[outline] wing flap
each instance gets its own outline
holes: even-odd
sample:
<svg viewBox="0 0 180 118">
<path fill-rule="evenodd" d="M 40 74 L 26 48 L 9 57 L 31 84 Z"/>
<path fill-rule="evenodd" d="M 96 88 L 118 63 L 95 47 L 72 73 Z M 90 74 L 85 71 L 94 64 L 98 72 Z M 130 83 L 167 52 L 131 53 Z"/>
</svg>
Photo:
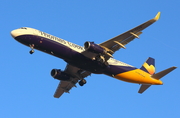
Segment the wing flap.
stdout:
<svg viewBox="0 0 180 118">
<path fill-rule="evenodd" d="M 113 49 L 114 46 L 117 45 L 114 41 L 116 41 L 123 44 L 124 45 L 128 44 L 130 42 L 135 38 L 139 38 L 139 35 L 143 33 L 141 31 L 143 30 L 158 20 L 160 16 L 160 12 L 158 12 L 156 16 L 152 19 L 132 29 L 126 32 L 115 37 L 100 44 L 99 45 L 103 46 L 112 50 L 112 49 L 116 51 L 117 49 L 117 47 Z M 121 48 L 123 47 L 119 47 L 119 49 Z"/>
<path fill-rule="evenodd" d="M 117 41 L 113 41 L 116 43 L 118 43 L 122 44 L 120 45 L 115 44 L 117 45 L 113 44 L 115 45 L 110 49 L 114 52 L 120 49 L 121 48 L 127 49 L 125 47 L 126 43 L 127 44 L 133 40 L 138 37 L 139 39 L 139 35 L 143 33 L 141 32 L 136 33 L 138 34 L 134 34 L 133 32 L 132 36 L 131 36 L 126 39 L 122 41 L 121 42 L 121 43 Z M 124 45 L 122 47 L 121 45 L 122 45 Z"/>
<path fill-rule="evenodd" d="M 122 42 L 123 45 L 126 45 L 127 44 L 136 38 L 140 38 L 138 37 L 143 33 L 141 32 L 137 32 L 139 33 L 134 34 L 136 33 L 132 33 L 133 36 L 130 37 L 123 41 Z M 131 32 L 130 31 L 130 33 L 131 33 Z"/>
<path fill-rule="evenodd" d="M 54 94 L 55 99 L 56 98 L 59 98 L 65 91 L 64 90 L 61 86 L 61 82 L 60 82 Z"/>
<path fill-rule="evenodd" d="M 55 99 L 56 98 L 59 98 L 64 92 L 69 93 L 69 91 L 72 87 L 76 86 L 75 85 L 78 81 L 78 79 L 74 79 L 73 81 L 60 81 L 60 82 L 54 94 Z"/>
<path fill-rule="evenodd" d="M 73 88 L 71 87 L 76 87 L 76 83 L 80 80 L 90 75 L 91 73 L 87 71 L 85 71 L 71 65 L 67 64 L 66 68 L 64 72 L 65 72 L 71 75 L 72 77 L 71 76 L 71 81 L 62 81 L 62 80 L 60 81 L 56 90 L 54 94 L 54 96 L 55 98 L 59 98 L 64 92 L 69 93 L 69 91 Z"/>
</svg>

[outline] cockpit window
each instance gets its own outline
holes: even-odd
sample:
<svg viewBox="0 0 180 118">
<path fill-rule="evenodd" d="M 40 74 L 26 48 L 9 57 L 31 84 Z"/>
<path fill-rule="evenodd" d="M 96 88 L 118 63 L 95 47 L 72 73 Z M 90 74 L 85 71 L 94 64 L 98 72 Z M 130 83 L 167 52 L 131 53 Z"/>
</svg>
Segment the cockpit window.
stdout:
<svg viewBox="0 0 180 118">
<path fill-rule="evenodd" d="M 26 27 L 22 27 L 19 29 L 28 29 Z"/>
</svg>

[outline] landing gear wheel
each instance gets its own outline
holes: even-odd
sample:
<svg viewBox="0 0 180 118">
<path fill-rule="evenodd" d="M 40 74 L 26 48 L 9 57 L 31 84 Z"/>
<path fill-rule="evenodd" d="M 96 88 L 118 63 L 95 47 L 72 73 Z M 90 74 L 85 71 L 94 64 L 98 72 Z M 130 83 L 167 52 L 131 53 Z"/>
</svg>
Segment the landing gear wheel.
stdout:
<svg viewBox="0 0 180 118">
<path fill-rule="evenodd" d="M 32 50 L 28 53 L 33 54 L 34 52 L 34 50 Z"/>
<path fill-rule="evenodd" d="M 36 45 L 32 44 L 29 44 L 29 45 L 31 49 L 29 53 L 32 54 L 34 53 L 34 46 Z"/>
<path fill-rule="evenodd" d="M 82 79 L 79 83 L 80 86 L 82 86 L 87 83 L 85 79 Z"/>
</svg>

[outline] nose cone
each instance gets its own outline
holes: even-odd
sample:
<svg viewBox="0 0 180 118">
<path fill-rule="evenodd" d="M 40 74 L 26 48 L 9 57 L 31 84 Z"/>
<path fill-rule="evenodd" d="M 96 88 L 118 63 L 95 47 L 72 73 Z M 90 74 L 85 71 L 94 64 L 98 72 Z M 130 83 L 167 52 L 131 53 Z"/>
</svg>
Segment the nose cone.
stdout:
<svg viewBox="0 0 180 118">
<path fill-rule="evenodd" d="M 11 36 L 14 38 L 20 35 L 20 32 L 18 30 L 14 30 L 12 31 L 11 32 Z"/>
</svg>

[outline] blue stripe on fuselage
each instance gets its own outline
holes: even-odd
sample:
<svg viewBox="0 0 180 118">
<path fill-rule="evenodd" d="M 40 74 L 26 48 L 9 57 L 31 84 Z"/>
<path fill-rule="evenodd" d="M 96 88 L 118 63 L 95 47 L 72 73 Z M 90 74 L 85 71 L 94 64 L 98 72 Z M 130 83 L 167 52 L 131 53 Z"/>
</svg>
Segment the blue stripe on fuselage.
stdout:
<svg viewBox="0 0 180 118">
<path fill-rule="evenodd" d="M 94 73 L 101 74 L 105 68 L 104 67 L 101 63 L 92 60 L 87 57 L 86 57 L 82 54 L 74 50 L 73 50 L 67 46 L 64 45 L 60 43 L 47 38 L 38 36 L 30 35 L 23 35 L 15 38 L 18 41 L 26 45 L 27 46 L 29 46 L 29 44 L 33 44 L 35 45 L 34 48 L 47 53 L 63 59 L 64 60 L 68 63 L 84 70 L 90 71 L 90 72 Z"/>
<path fill-rule="evenodd" d="M 67 47 L 62 44 L 46 38 L 33 35 L 22 35 L 15 38 L 15 39 L 25 45 L 28 46 L 31 44 L 34 44 L 35 45 L 34 48 L 47 53 L 58 57 L 64 59 L 68 59 L 72 57 L 70 56 L 74 55 L 70 53 L 71 51 L 71 49 Z"/>
<path fill-rule="evenodd" d="M 17 41 L 27 46 L 31 45 L 29 44 L 34 44 L 35 46 L 34 48 L 47 53 L 63 59 L 64 60 L 68 63 L 79 68 L 98 74 L 102 74 L 102 73 L 110 76 L 118 74 L 124 72 L 136 69 L 137 68 L 125 66 L 111 65 L 107 66 L 109 67 L 104 67 L 100 62 L 92 60 L 80 53 L 61 43 L 48 38 L 43 37 L 34 35 L 22 35 L 15 38 Z M 71 43 L 72 46 L 77 44 L 73 44 Z M 77 48 L 79 47 L 77 46 L 76 46 Z"/>
</svg>

